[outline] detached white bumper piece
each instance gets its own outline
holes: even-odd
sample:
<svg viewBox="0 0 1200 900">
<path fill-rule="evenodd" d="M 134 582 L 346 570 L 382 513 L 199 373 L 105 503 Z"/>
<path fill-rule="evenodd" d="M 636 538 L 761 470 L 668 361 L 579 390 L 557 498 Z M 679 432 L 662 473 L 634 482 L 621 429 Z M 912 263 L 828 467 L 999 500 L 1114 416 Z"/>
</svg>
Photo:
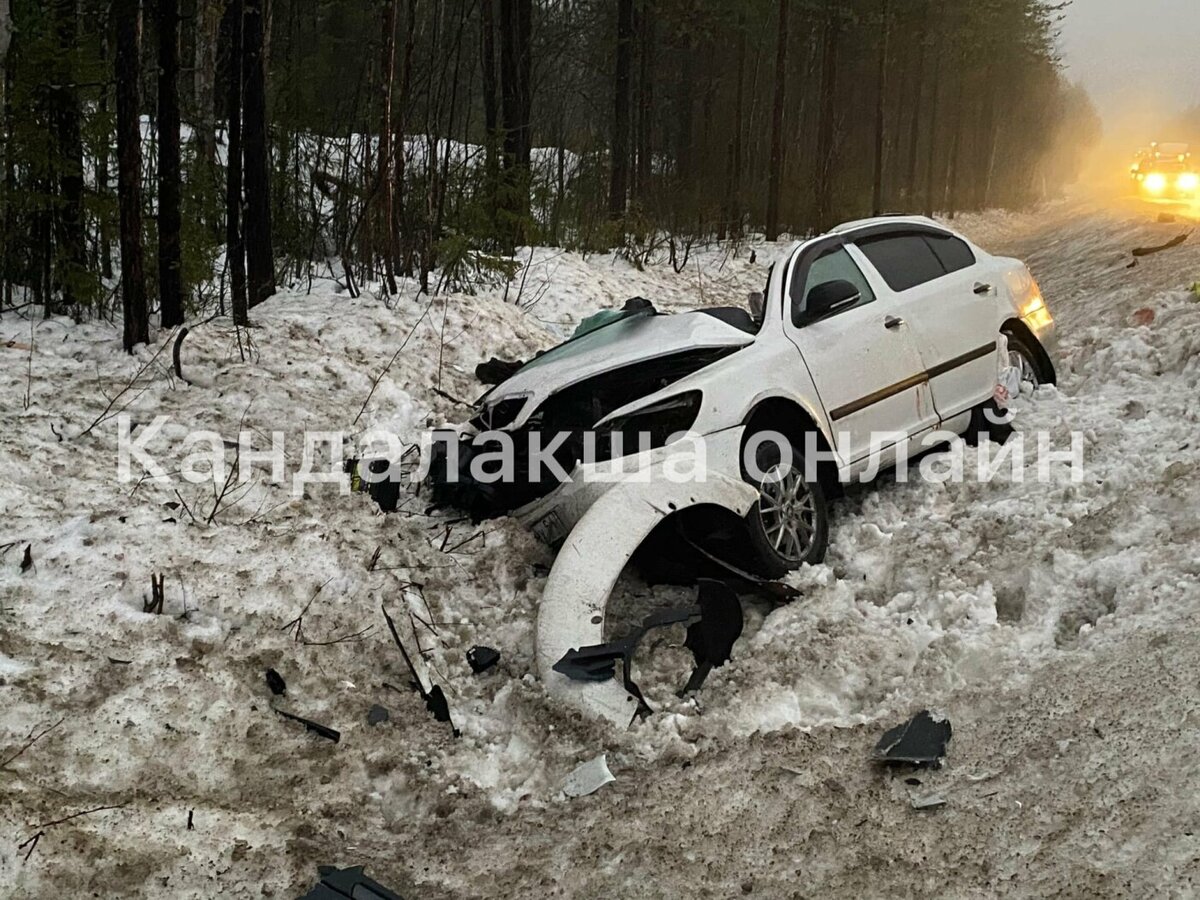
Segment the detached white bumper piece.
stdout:
<svg viewBox="0 0 1200 900">
<path fill-rule="evenodd" d="M 669 481 L 658 467 L 647 478 L 619 482 L 596 501 L 567 536 L 549 575 L 539 609 L 536 652 L 539 675 L 551 696 L 594 717 L 606 719 L 619 727 L 628 728 L 637 712 L 637 702 L 617 678 L 595 682 L 579 682 L 553 670 L 553 665 L 572 649 L 604 642 L 604 620 L 610 593 L 630 558 L 656 525 L 671 514 L 699 505 L 717 505 L 744 518 L 758 498 L 758 492 L 746 483 L 710 471 L 705 481 Z"/>
</svg>

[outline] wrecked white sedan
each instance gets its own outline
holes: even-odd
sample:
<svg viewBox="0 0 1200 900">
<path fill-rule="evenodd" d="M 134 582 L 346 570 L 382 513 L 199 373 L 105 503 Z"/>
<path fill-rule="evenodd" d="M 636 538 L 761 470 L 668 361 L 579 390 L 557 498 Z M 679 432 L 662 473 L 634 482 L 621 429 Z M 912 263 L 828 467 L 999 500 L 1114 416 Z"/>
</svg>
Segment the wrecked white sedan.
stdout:
<svg viewBox="0 0 1200 900">
<path fill-rule="evenodd" d="M 685 432 L 702 437 L 707 470 L 729 480 L 748 482 L 758 493 L 748 513 L 738 504 L 716 511 L 709 502 L 693 512 L 707 520 L 691 531 L 719 544 L 721 557 L 769 577 L 824 557 L 829 533 L 828 497 L 841 481 L 897 462 L 897 454 L 937 430 L 962 434 L 981 426 L 980 414 L 992 400 L 999 366 L 1013 366 L 1024 383 L 1054 383 L 1054 323 L 1030 270 L 1018 260 L 993 256 L 926 217 L 896 217 L 850 222 L 823 236 L 791 246 L 771 268 L 765 293 L 751 298 L 751 310 L 729 307 L 665 316 L 635 304 L 609 322 L 579 335 L 524 365 L 484 397 L 472 422 L 475 433 L 539 439 L 534 447 L 551 448 L 567 477 L 537 477 L 482 484 L 464 474 L 448 499 L 482 516 L 510 511 L 550 544 L 559 544 L 615 481 L 603 476 L 615 459 L 633 450 L 643 467 L 659 464 Z M 764 434 L 782 435 L 796 460 L 817 456 L 817 465 L 784 465 L 778 441 L 758 440 Z M 517 440 L 518 472 L 531 450 Z"/>
</svg>

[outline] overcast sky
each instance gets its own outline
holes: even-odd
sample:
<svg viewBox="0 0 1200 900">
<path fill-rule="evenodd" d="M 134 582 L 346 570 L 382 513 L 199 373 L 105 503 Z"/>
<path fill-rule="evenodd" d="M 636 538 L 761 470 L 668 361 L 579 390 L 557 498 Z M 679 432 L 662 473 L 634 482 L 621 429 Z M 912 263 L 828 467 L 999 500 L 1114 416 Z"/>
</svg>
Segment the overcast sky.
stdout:
<svg viewBox="0 0 1200 900">
<path fill-rule="evenodd" d="M 1109 133 L 1151 128 L 1188 107 L 1200 104 L 1200 0 L 1073 0 L 1062 26 L 1062 50 L 1070 79 L 1083 82 L 1099 108 Z"/>
</svg>

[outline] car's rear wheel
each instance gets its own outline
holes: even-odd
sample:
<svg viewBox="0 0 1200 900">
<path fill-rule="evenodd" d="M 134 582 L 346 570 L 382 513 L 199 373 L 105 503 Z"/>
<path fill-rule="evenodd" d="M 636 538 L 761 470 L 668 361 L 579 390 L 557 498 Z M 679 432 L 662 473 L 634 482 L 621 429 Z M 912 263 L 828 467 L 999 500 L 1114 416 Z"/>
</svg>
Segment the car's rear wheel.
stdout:
<svg viewBox="0 0 1200 900">
<path fill-rule="evenodd" d="M 1020 384 L 1035 389 L 1041 386 L 1046 380 L 1039 355 L 1035 351 L 1021 335 L 1005 332 L 1007 340 L 1009 365 L 1020 372 Z"/>
<path fill-rule="evenodd" d="M 828 546 L 829 516 L 825 493 L 819 479 L 806 479 L 806 466 L 798 448 L 791 444 L 791 460 L 789 465 L 777 441 L 767 440 L 756 449 L 755 471 L 746 473 L 746 480 L 759 490 L 759 500 L 747 516 L 751 543 L 763 571 L 768 577 L 778 577 L 805 564 L 816 564 L 823 561 Z"/>
</svg>

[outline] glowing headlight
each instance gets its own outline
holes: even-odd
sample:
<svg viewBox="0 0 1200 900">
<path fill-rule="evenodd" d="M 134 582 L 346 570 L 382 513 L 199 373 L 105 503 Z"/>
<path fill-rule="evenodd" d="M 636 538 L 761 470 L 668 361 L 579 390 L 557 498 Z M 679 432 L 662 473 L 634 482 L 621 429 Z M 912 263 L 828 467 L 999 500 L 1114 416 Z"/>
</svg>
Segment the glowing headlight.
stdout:
<svg viewBox="0 0 1200 900">
<path fill-rule="evenodd" d="M 1040 310 L 1045 309 L 1044 300 L 1039 290 L 1034 292 L 1022 305 L 1020 312 L 1022 318 L 1027 317 Z"/>
<path fill-rule="evenodd" d="M 1188 172 L 1180 175 L 1177 181 L 1177 186 L 1180 191 L 1194 191 L 1200 188 L 1200 174 Z"/>
<path fill-rule="evenodd" d="M 1161 173 L 1151 173 L 1145 177 L 1144 184 L 1146 189 L 1152 193 L 1161 193 L 1166 189 L 1167 185 L 1166 177 Z"/>
</svg>

